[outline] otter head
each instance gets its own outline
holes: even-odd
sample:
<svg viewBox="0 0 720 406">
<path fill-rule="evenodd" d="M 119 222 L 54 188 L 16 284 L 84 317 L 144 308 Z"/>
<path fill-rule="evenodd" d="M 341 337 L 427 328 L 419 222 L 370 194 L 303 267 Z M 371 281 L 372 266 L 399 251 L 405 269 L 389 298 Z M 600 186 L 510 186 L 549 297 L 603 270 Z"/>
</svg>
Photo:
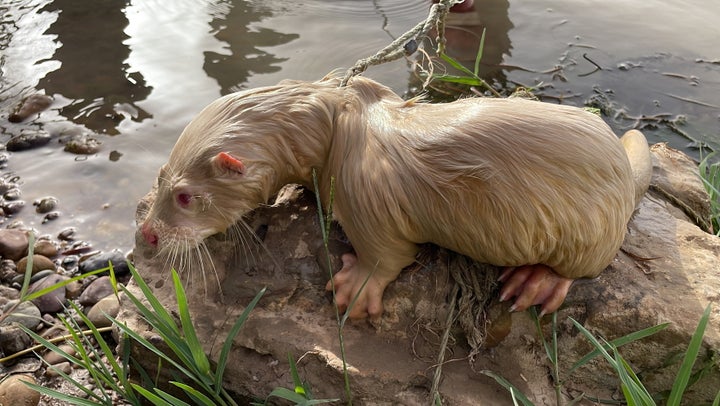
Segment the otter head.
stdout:
<svg viewBox="0 0 720 406">
<path fill-rule="evenodd" d="M 226 151 L 217 152 L 213 154 L 209 151 L 195 151 L 195 157 L 178 165 L 173 164 L 179 159 L 171 153 L 171 160 L 161 168 L 157 181 L 157 189 L 156 196 L 141 227 L 142 238 L 151 246 L 157 249 L 159 255 L 171 257 L 181 256 L 201 246 L 206 238 L 217 233 L 222 233 L 232 226 L 246 213 L 264 202 L 262 190 L 258 186 L 263 180 L 248 172 L 255 169 L 262 173 L 261 165 L 246 166 L 244 160 L 236 154 Z"/>
</svg>

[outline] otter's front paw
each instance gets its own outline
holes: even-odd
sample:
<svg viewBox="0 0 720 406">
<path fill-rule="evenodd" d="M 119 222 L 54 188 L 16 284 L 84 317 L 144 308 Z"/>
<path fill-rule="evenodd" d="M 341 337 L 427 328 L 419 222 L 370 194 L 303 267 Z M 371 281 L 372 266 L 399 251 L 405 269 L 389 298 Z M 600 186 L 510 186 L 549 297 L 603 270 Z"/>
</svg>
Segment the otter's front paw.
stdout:
<svg viewBox="0 0 720 406">
<path fill-rule="evenodd" d="M 355 255 L 350 254 L 346 254 L 341 257 L 343 265 L 342 269 L 334 275 L 333 280 L 328 282 L 325 289 L 331 291 L 334 284 L 335 292 L 335 302 L 339 309 L 344 312 L 350 306 L 352 301 L 357 297 L 350 310 L 349 317 L 353 319 L 359 319 L 368 317 L 375 318 L 379 317 L 383 311 L 382 297 L 384 290 L 390 281 L 384 282 L 374 274 L 372 269 L 366 269 L 359 264 Z"/>
<path fill-rule="evenodd" d="M 549 267 L 538 264 L 505 269 L 498 280 L 503 283 L 500 300 L 504 301 L 514 296 L 518 297 L 512 306 L 510 311 L 522 311 L 533 305 L 542 304 L 540 316 L 556 311 L 563 302 L 574 280 L 560 276 Z"/>
</svg>

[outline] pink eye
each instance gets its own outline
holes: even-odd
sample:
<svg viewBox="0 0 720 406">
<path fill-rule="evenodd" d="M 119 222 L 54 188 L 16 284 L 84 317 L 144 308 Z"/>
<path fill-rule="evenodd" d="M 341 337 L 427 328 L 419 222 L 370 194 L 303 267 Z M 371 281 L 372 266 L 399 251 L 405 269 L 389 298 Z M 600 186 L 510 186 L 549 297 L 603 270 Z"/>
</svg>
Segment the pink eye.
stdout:
<svg viewBox="0 0 720 406">
<path fill-rule="evenodd" d="M 191 194 L 185 193 L 178 193 L 176 196 L 177 201 L 180 206 L 184 208 L 188 207 L 191 201 L 193 196 Z"/>
</svg>

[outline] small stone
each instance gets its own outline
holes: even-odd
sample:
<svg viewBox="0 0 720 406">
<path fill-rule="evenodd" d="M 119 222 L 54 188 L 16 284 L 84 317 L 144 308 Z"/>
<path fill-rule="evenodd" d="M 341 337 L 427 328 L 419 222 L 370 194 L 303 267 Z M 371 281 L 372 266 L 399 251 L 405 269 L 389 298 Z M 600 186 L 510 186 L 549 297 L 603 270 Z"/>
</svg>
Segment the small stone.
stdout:
<svg viewBox="0 0 720 406">
<path fill-rule="evenodd" d="M 48 240 L 38 240 L 35 244 L 34 249 L 34 253 L 50 258 L 54 257 L 58 255 L 58 248 L 52 241 Z"/>
<path fill-rule="evenodd" d="M 11 375 L 0 383 L 0 405 L 25 406 L 35 406 L 39 404 L 41 395 L 36 390 L 32 389 L 23 382 L 37 384 L 35 378 L 29 375 L 21 374 L 16 375 Z"/>
<path fill-rule="evenodd" d="M 60 364 L 68 360 L 63 356 L 58 353 L 53 351 L 49 351 L 42 357 L 44 361 L 51 365 Z M 75 356 L 76 354 L 75 348 L 72 346 L 67 344 L 58 345 L 58 348 L 71 356 Z"/>
<path fill-rule="evenodd" d="M 5 259 L 0 262 L 0 281 L 7 283 L 11 283 L 13 279 L 17 274 L 17 269 L 16 265 L 14 261 L 7 259 Z"/>
<path fill-rule="evenodd" d="M 125 255 L 121 252 L 117 250 L 108 252 L 104 252 L 91 256 L 80 263 L 79 268 L 81 273 L 85 273 L 104 268 L 107 268 L 109 263 L 112 263 L 115 274 L 119 276 L 129 274 L 129 268 L 126 261 Z"/>
<path fill-rule="evenodd" d="M 83 290 L 83 285 L 79 281 L 75 281 L 65 285 L 66 289 L 66 298 L 70 300 L 73 300 L 78 298 L 81 294 Z"/>
<path fill-rule="evenodd" d="M 67 375 L 71 374 L 72 368 L 70 362 L 66 361 L 52 365 L 46 369 L 45 374 L 48 378 L 49 377 L 61 376 L 60 372 L 61 372 Z"/>
<path fill-rule="evenodd" d="M 38 298 L 32 300 L 42 313 L 55 313 L 63 310 L 63 306 L 66 300 L 66 289 L 64 286 L 53 290 Z M 46 288 L 68 279 L 67 277 L 56 274 L 52 274 L 38 281 L 30 286 L 29 292 L 32 293 Z"/>
<path fill-rule="evenodd" d="M 88 155 L 97 153 L 99 151 L 101 143 L 96 139 L 88 135 L 82 134 L 84 135 L 78 135 L 73 137 L 65 143 L 64 151 L 76 154 L 83 155 Z"/>
<path fill-rule="evenodd" d="M 12 114 L 8 117 L 8 121 L 15 123 L 21 122 L 33 115 L 38 114 L 49 107 L 52 104 L 53 98 L 47 95 L 41 94 L 33 94 L 24 99 L 16 108 Z"/>
<path fill-rule="evenodd" d="M 6 200 L 12 201 L 20 199 L 21 195 L 22 195 L 21 191 L 17 188 L 12 188 L 3 193 L 3 198 Z"/>
<path fill-rule="evenodd" d="M 118 316 L 120 305 L 117 296 L 112 295 L 106 297 L 93 306 L 87 314 L 88 319 L 92 322 L 94 326 L 98 328 L 111 326 L 112 322 L 105 316 L 108 315 L 114 317 Z"/>
<path fill-rule="evenodd" d="M 2 209 L 6 217 L 7 216 L 11 216 L 20 212 L 25 205 L 24 201 L 19 200 L 17 201 L 7 201 L 2 205 Z"/>
<path fill-rule="evenodd" d="M 91 306 L 97 303 L 101 300 L 114 292 L 109 276 L 102 276 L 90 283 L 81 294 L 78 301 L 82 306 Z"/>
<path fill-rule="evenodd" d="M 19 327 L 15 325 L 9 325 L 5 326 L 0 326 L 0 349 L 4 355 L 10 355 L 24 350 L 31 346 L 33 342 L 29 335 L 26 333 Z"/>
<path fill-rule="evenodd" d="M 46 257 L 35 253 L 32 257 L 32 269 L 31 273 L 34 275 L 41 271 L 46 270 L 55 270 L 56 267 L 53 261 Z M 28 257 L 24 257 L 18 261 L 17 266 L 17 270 L 20 274 L 26 272 L 27 265 L 28 261 Z"/>
<path fill-rule="evenodd" d="M 36 212 L 41 214 L 48 213 L 52 211 L 57 207 L 58 203 L 58 199 L 49 195 L 48 197 L 44 197 L 34 202 L 33 204 L 36 208 Z"/>
<path fill-rule="evenodd" d="M 74 239 L 73 237 L 76 232 L 75 228 L 71 227 L 70 227 L 61 231 L 58 235 L 58 239 L 62 241 L 71 241 Z"/>
<path fill-rule="evenodd" d="M 49 143 L 52 137 L 46 131 L 40 130 L 34 130 L 32 131 L 26 131 L 12 138 L 7 142 L 6 147 L 8 151 L 14 152 L 27 150 L 43 146 Z"/>
<path fill-rule="evenodd" d="M 19 323 L 32 330 L 33 330 L 41 323 L 41 313 L 37 306 L 31 302 L 26 301 L 20 303 L 0 324 L 1 325 L 10 325 L 13 323 Z M 3 313 L 6 313 L 11 310 L 17 303 L 17 299 L 9 302 L 3 307 Z"/>
<path fill-rule="evenodd" d="M 16 261 L 26 255 L 27 255 L 29 244 L 27 233 L 23 231 L 14 229 L 0 229 L 0 256 Z"/>
<path fill-rule="evenodd" d="M 48 213 L 43 217 L 42 224 L 44 224 L 48 222 L 56 219 L 60 216 L 60 212 L 54 211 L 49 213 Z"/>
</svg>

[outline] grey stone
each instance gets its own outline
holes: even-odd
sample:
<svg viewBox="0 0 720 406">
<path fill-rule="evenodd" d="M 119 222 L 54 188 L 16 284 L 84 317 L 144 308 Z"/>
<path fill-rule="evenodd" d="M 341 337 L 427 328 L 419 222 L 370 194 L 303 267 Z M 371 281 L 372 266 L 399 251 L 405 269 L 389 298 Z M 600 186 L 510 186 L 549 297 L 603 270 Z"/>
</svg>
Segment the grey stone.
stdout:
<svg viewBox="0 0 720 406">
<path fill-rule="evenodd" d="M 43 356 L 43 360 L 51 365 L 59 364 L 67 361 L 67 359 L 62 355 L 58 353 L 53 351 L 49 351 Z M 58 347 L 66 353 L 72 356 L 76 356 L 76 350 L 70 345 L 66 344 L 58 345 Z"/>
<path fill-rule="evenodd" d="M 0 349 L 5 356 L 17 353 L 26 349 L 31 346 L 33 342 L 30 336 L 18 326 L 14 325 L 4 325 L 0 327 Z"/>
<path fill-rule="evenodd" d="M 94 305 L 96 303 L 107 296 L 114 293 L 109 276 L 102 276 L 90 283 L 81 294 L 78 300 L 81 305 L 86 306 Z"/>
<path fill-rule="evenodd" d="M 23 325 L 32 330 L 33 330 L 41 323 L 41 313 L 37 306 L 33 302 L 24 301 L 19 304 L 0 324 L 5 325 L 9 325 L 13 323 L 18 323 Z M 15 300 L 9 302 L 3 306 L 3 314 L 9 312 L 18 302 Z"/>
<path fill-rule="evenodd" d="M 39 308 L 42 313 L 55 313 L 63 310 L 63 306 L 66 300 L 66 290 L 64 286 L 62 286 L 47 293 L 33 300 L 33 303 Z M 67 277 L 56 274 L 52 274 L 32 284 L 29 289 L 29 292 L 36 292 L 68 279 Z"/>
<path fill-rule="evenodd" d="M 88 311 L 87 316 L 94 326 L 98 328 L 111 326 L 112 322 L 108 319 L 106 315 L 113 317 L 117 316 L 119 312 L 120 306 L 119 300 L 116 296 L 112 295 L 104 298 L 98 302 Z"/>
</svg>

